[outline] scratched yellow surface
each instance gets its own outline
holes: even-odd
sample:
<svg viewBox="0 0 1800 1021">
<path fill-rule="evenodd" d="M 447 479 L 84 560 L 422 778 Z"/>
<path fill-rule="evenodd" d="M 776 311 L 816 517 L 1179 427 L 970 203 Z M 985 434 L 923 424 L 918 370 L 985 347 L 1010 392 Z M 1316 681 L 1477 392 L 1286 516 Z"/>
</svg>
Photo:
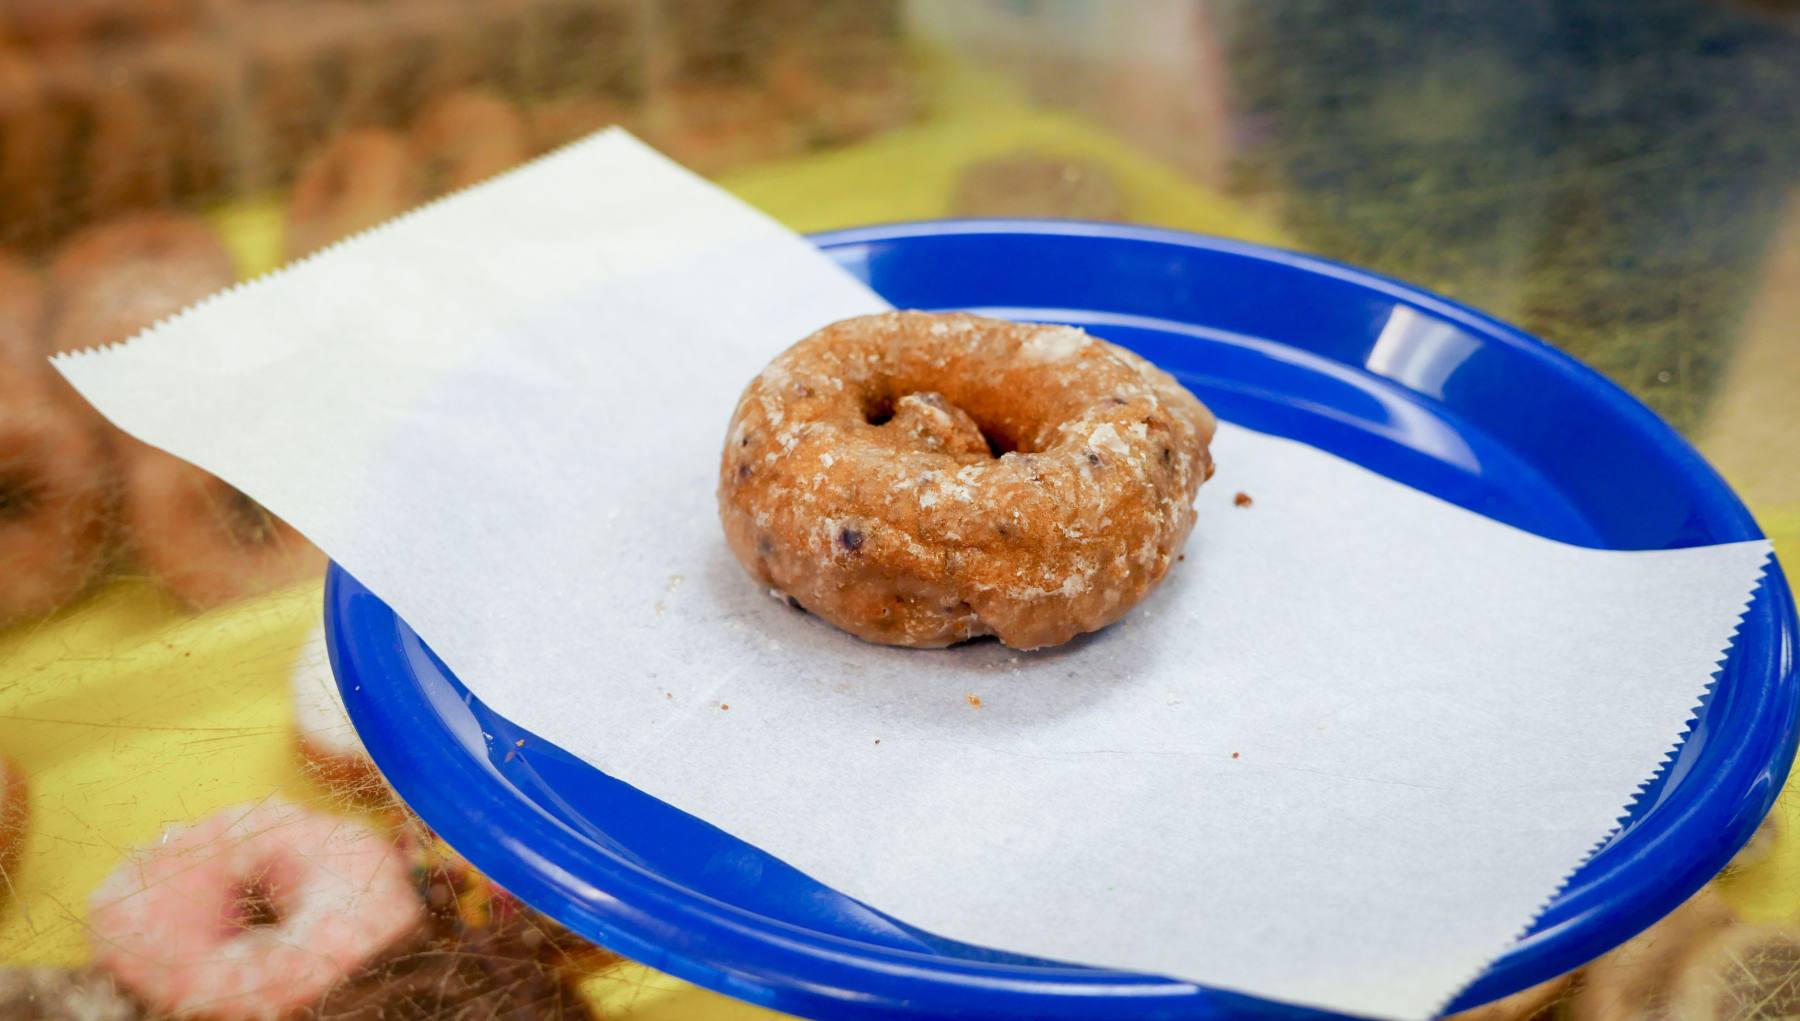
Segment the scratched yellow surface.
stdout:
<svg viewBox="0 0 1800 1021">
<path fill-rule="evenodd" d="M 331 799 L 298 770 L 291 743 L 287 680 L 301 635 L 321 611 L 318 587 L 308 586 L 198 616 L 180 614 L 145 583 L 119 581 L 48 621 L 0 635 L 0 743 L 30 775 L 32 820 L 22 861 L 0 920 L 0 960 L 78 963 L 86 957 L 85 897 L 128 847 L 151 840 L 167 825 L 193 820 L 223 806 L 280 793 L 319 804 Z M 1032 109 L 989 79 L 953 67 L 934 77 L 927 115 L 919 123 L 849 149 L 727 174 L 720 183 L 800 231 L 943 215 L 962 167 L 1023 150 L 1099 162 L 1118 179 L 1135 220 L 1280 244 L 1287 239 L 1273 219 L 1184 181 L 1180 174 L 1078 120 Z M 1789 553 L 1800 536 L 1800 498 L 1790 475 L 1768 480 L 1759 475 L 1771 401 L 1792 421 L 1795 360 L 1781 345 L 1785 324 L 1800 320 L 1783 302 L 1800 291 L 1777 274 L 1765 287 L 1763 340 L 1748 339 L 1718 406 L 1736 408 L 1700 438 L 1746 491 L 1769 529 Z M 593 975 L 582 987 L 610 1017 L 643 1021 L 770 1018 L 776 1016 L 628 963 Z M 1721 884 L 1726 895 L 1753 917 L 1772 920 L 1800 915 L 1800 841 L 1783 838 L 1766 860 Z M 281 243 L 280 201 L 272 197 L 213 211 L 247 276 L 275 267 Z M 1777 815 L 1792 829 L 1786 806 Z"/>
</svg>

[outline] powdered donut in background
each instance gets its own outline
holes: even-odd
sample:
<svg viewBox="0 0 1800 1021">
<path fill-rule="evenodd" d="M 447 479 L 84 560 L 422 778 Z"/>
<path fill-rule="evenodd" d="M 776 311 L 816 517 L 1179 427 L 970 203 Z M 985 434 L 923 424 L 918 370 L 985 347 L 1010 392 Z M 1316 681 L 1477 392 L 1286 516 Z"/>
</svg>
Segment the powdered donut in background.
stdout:
<svg viewBox="0 0 1800 1021">
<path fill-rule="evenodd" d="M 296 178 L 287 208 L 284 246 L 287 259 L 299 258 L 342 238 L 374 226 L 411 208 L 420 200 L 421 181 L 408 143 L 396 133 L 373 129 L 359 129 L 338 136 L 302 166 Z"/>
<path fill-rule="evenodd" d="M 302 1010 L 424 926 L 424 908 L 411 874 L 416 859 L 362 823 L 280 802 L 226 809 L 198 823 L 168 831 L 156 845 L 118 867 L 93 895 L 89 914 L 94 960 L 153 1010 L 183 1017 L 203 1016 L 222 1021 L 276 1021 Z"/>
<path fill-rule="evenodd" d="M 331 668 L 323 626 L 315 625 L 305 640 L 292 671 L 291 682 L 297 751 L 309 772 L 340 795 L 366 804 L 391 803 L 394 795 L 368 755 L 349 718 Z"/>
<path fill-rule="evenodd" d="M 1212 469 L 1208 446 L 1216 425 L 1211 413 L 1175 380 L 1136 355 L 1070 327 L 1017 324 L 974 316 L 895 312 L 850 319 L 825 328 L 783 352 L 747 387 L 731 419 L 721 461 L 718 497 L 726 538 L 741 564 L 757 579 L 846 631 L 876 643 L 935 648 L 989 633 L 1020 650 L 1054 645 L 1115 622 L 1164 578 L 1194 522 L 1193 497 Z"/>
<path fill-rule="evenodd" d="M 67 969 L 48 966 L 0 967 L 0 1017 L 12 1021 L 132 1021 L 143 1016 L 142 1009 L 119 991 L 115 982 L 103 972 L 93 969 Z"/>
</svg>

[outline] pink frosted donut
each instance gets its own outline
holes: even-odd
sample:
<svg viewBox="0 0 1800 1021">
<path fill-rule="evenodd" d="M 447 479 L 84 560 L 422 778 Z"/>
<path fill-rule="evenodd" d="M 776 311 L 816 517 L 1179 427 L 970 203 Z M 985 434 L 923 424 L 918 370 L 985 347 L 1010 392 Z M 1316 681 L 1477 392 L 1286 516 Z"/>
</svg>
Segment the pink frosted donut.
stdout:
<svg viewBox="0 0 1800 1021">
<path fill-rule="evenodd" d="M 95 892 L 89 909 L 95 961 L 156 1012 L 226 1021 L 276 1021 L 315 1002 L 332 987 L 425 923 L 423 905 L 409 875 L 413 858 L 363 824 L 281 802 L 227 809 L 195 824 L 167 832 L 161 842 L 116 870 Z"/>
</svg>

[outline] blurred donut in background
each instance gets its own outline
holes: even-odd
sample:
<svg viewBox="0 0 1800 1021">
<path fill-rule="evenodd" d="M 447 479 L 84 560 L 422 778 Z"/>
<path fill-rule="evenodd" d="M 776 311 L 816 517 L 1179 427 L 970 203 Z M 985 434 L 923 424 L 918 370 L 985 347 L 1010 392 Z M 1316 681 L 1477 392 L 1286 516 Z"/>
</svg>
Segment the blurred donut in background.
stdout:
<svg viewBox="0 0 1800 1021">
<path fill-rule="evenodd" d="M 170 213 L 145 213 L 117 219 L 85 231 L 68 240 L 50 265 L 56 320 L 51 342 L 53 351 L 63 352 L 121 341 L 234 282 L 232 258 L 216 232 L 199 218 Z"/>
<path fill-rule="evenodd" d="M 8 373 L 37 373 L 45 367 L 48 302 L 45 285 L 37 272 L 20 259 L 0 251 L 0 371 Z"/>
<path fill-rule="evenodd" d="M 323 626 L 316 624 L 306 637 L 292 670 L 291 681 L 296 750 L 307 772 L 340 796 L 369 807 L 392 806 L 396 799 L 358 737 L 347 713 L 331 667 Z"/>
<path fill-rule="evenodd" d="M 0 50 L 0 243 L 41 242 L 60 225 L 63 214 L 59 200 L 63 183 L 59 161 L 69 142 L 70 126 L 49 103 L 49 91 L 38 65 L 25 54 Z"/>
<path fill-rule="evenodd" d="M 510 102 L 489 91 L 470 89 L 449 94 L 428 107 L 413 126 L 411 137 L 412 152 L 418 163 L 424 197 L 436 197 L 456 191 L 510 169 L 531 156 L 532 149 L 526 123 Z"/>
<path fill-rule="evenodd" d="M 1735 914 L 1708 886 L 1658 922 L 1618 948 L 1583 967 L 1565 1010 L 1568 1021 L 1646 1021 L 1667 1016 L 1672 981 L 1688 964 L 1702 945 L 1735 923 Z"/>
<path fill-rule="evenodd" d="M 304 164 L 296 179 L 289 202 L 286 219 L 285 252 L 288 259 L 299 258 L 340 239 L 379 224 L 411 208 L 419 199 L 420 181 L 407 140 L 392 132 L 363 128 L 340 135 Z"/>
<path fill-rule="evenodd" d="M 1800 1017 L 1800 927 L 1775 925 L 1739 925 L 1723 932 L 1704 944 L 1676 978 L 1668 1002 L 1667 1016 L 1684 1021 L 1741 1021 Z"/>
<path fill-rule="evenodd" d="M 39 46 L 54 47 L 113 43 L 192 26 L 221 5 L 219 0 L 9 0 L 0 7 L 0 36 Z"/>
<path fill-rule="evenodd" d="M 13 1021 L 135 1021 L 143 1017 L 143 1009 L 121 993 L 109 975 L 94 969 L 70 969 L 39 965 L 0 967 L 0 1017 Z"/>
<path fill-rule="evenodd" d="M 610 126 L 624 124 L 628 120 L 626 108 L 614 101 L 600 97 L 572 96 L 548 100 L 531 105 L 526 112 L 528 138 L 534 155 L 547 152 Z"/>
<path fill-rule="evenodd" d="M 122 487 L 122 517 L 131 557 L 168 592 L 190 609 L 203 609 L 277 588 L 323 572 L 325 557 L 290 526 L 231 485 L 174 456 L 121 435 L 117 450 Z"/>
<path fill-rule="evenodd" d="M 86 221 L 96 221 L 136 210 L 167 206 L 174 186 L 174 136 L 165 120 L 170 114 L 152 100 L 137 66 L 96 59 L 70 63 L 63 70 L 86 116 L 77 137 L 84 141 L 77 151 L 71 180 L 79 185 L 71 197 L 73 209 Z"/>
<path fill-rule="evenodd" d="M 74 408 L 74 397 L 52 387 L 47 373 L 7 372 L 0 372 L 0 627 L 49 613 L 83 593 L 97 579 L 108 558 L 112 494 L 103 445 L 90 416 Z"/>
</svg>

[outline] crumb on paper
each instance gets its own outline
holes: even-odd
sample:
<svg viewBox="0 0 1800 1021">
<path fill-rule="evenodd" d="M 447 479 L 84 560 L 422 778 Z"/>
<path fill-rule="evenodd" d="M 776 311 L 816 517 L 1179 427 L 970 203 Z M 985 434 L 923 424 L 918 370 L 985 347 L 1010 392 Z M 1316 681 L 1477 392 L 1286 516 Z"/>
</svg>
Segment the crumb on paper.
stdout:
<svg viewBox="0 0 1800 1021">
<path fill-rule="evenodd" d="M 1231 753 L 1231 757 L 1234 761 L 1240 758 L 1240 753 L 1235 751 Z"/>
<path fill-rule="evenodd" d="M 971 692 L 965 694 L 965 699 L 970 706 L 977 709 L 981 708 L 983 703 L 980 697 Z"/>
<path fill-rule="evenodd" d="M 728 703 L 720 703 L 720 709 L 723 711 L 728 711 L 730 707 Z"/>
<path fill-rule="evenodd" d="M 875 739 L 874 740 L 874 744 L 879 745 L 881 742 L 879 738 Z"/>
<path fill-rule="evenodd" d="M 1235 506 L 1243 508 L 1249 507 L 1253 505 L 1253 500 L 1251 496 L 1245 492 L 1240 491 L 1236 493 L 1233 501 Z"/>
<path fill-rule="evenodd" d="M 1179 554 L 1177 558 L 1178 562 L 1185 562 L 1185 553 Z"/>
</svg>

